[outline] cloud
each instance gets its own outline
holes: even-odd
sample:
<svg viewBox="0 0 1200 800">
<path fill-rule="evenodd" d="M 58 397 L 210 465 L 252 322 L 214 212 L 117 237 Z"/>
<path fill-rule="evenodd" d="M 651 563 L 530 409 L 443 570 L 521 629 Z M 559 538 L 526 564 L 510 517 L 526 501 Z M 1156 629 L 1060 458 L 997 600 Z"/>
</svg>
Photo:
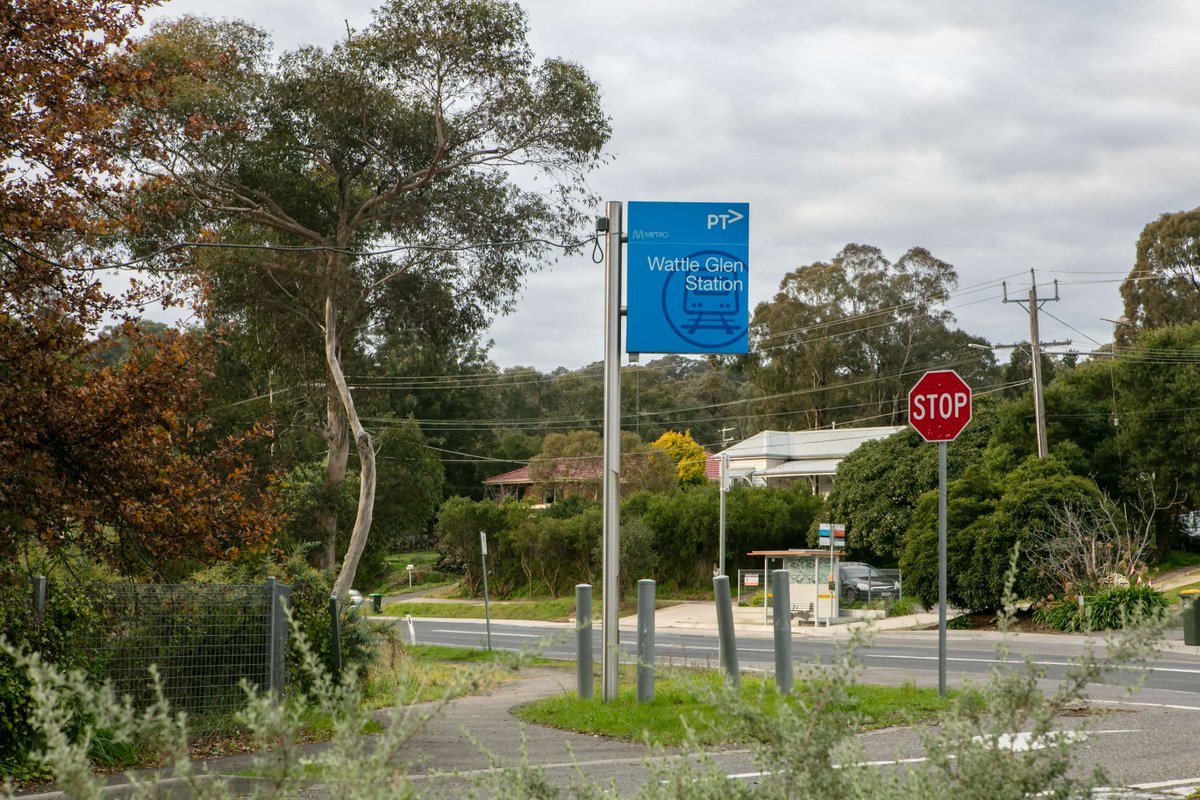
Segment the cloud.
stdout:
<svg viewBox="0 0 1200 800">
<path fill-rule="evenodd" d="M 1185 0 L 964 3 L 954 0 L 874 0 L 870 3 L 804 0 L 789 4 L 744 0 L 613 0 L 600 6 L 560 0 L 527 1 L 531 41 L 538 54 L 577 60 L 600 82 L 613 123 L 612 162 L 593 175 L 592 185 L 607 200 L 749 201 L 751 205 L 751 301 L 768 299 L 785 273 L 798 265 L 832 257 L 847 241 L 878 245 L 893 259 L 917 244 L 957 267 L 963 287 L 1017 274 L 1011 286 L 1023 293 L 1030 266 L 1044 279 L 1063 278 L 1062 300 L 1049 310 L 1069 325 L 1103 342 L 1112 334 L 1102 318 L 1121 314 L 1117 283 L 1081 283 L 1119 279 L 1133 262 L 1133 246 L 1142 227 L 1161 213 L 1200 206 L 1200 50 L 1193 41 L 1200 24 L 1200 4 Z M 602 271 L 583 254 L 532 276 L 515 315 L 496 322 L 494 358 L 503 365 L 580 366 L 601 357 Z M 300 13 L 274 0 L 177 0 L 166 11 L 240 15 L 273 30 L 281 46 L 330 42 L 345 34 L 343 18 L 360 27 L 368 18 L 364 4 L 323 0 Z M 1028 336 L 1024 317 L 995 298 L 959 313 L 966 329 L 1003 342 Z M 1045 320 L 1043 337 L 1088 340 L 1054 320 Z"/>
</svg>

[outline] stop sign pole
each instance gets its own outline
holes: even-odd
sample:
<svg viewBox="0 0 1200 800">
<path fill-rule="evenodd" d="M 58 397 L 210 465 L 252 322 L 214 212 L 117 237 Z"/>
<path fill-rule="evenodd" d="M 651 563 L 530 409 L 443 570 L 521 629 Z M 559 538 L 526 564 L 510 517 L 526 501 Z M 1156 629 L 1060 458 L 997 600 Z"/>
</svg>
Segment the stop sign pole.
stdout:
<svg viewBox="0 0 1200 800">
<path fill-rule="evenodd" d="M 954 370 L 926 372 L 909 392 L 909 422 L 924 440 L 938 443 L 939 510 L 938 549 L 939 613 L 938 641 L 939 653 L 939 695 L 945 696 L 946 688 L 947 524 L 946 474 L 947 444 L 958 436 L 971 420 L 971 389 Z"/>
</svg>

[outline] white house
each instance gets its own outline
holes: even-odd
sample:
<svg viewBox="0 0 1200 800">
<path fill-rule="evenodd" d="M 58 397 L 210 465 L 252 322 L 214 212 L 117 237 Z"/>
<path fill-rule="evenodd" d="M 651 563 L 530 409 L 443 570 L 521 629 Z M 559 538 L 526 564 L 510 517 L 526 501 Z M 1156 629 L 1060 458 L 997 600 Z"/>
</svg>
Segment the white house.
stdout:
<svg viewBox="0 0 1200 800">
<path fill-rule="evenodd" d="M 787 486 L 801 479 L 809 480 L 815 494 L 826 495 L 830 492 L 834 475 L 840 462 L 864 442 L 885 438 L 903 430 L 904 426 L 882 426 L 800 431 L 763 431 L 718 453 L 718 458 L 728 455 L 731 482 L 743 481 L 754 485 Z"/>
</svg>

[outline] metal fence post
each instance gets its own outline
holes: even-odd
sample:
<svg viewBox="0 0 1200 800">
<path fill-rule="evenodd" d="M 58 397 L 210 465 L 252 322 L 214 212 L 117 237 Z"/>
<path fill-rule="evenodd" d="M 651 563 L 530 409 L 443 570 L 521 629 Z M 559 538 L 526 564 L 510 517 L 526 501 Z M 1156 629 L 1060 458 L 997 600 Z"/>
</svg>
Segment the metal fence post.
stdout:
<svg viewBox="0 0 1200 800">
<path fill-rule="evenodd" d="M 654 697 L 655 621 L 655 581 L 648 579 L 640 579 L 638 583 L 637 617 L 638 623 L 637 660 L 637 699 L 639 703 L 652 701 Z"/>
<path fill-rule="evenodd" d="M 338 610 L 338 598 L 336 594 L 330 594 L 329 605 L 331 620 L 331 650 L 333 658 L 333 671 L 335 677 L 340 677 L 342 664 L 341 656 L 340 637 L 340 622 Z"/>
<path fill-rule="evenodd" d="M 290 585 L 276 583 L 274 590 L 274 609 L 272 617 L 274 630 L 273 643 L 273 657 L 271 663 L 271 688 L 281 693 L 285 687 L 287 674 L 286 664 L 290 632 L 288 617 L 292 589 Z"/>
<path fill-rule="evenodd" d="M 715 576 L 713 580 L 714 587 L 720 650 L 720 661 L 729 681 L 736 687 L 740 686 L 740 678 L 733 622 L 732 604 L 728 576 Z"/>
<path fill-rule="evenodd" d="M 773 595 L 773 623 L 776 681 L 779 692 L 783 694 L 791 693 L 793 686 L 793 670 L 790 601 L 790 573 L 786 570 L 776 570 L 771 572 L 770 578 Z"/>
<path fill-rule="evenodd" d="M 278 622 L 275 610 L 277 604 L 278 590 L 278 585 L 275 577 L 269 576 L 266 582 L 267 616 L 267 645 L 266 670 L 266 687 L 269 692 L 279 691 L 282 687 L 276 684 L 275 666 L 278 656 L 277 652 L 278 632 L 277 628 Z"/>
<path fill-rule="evenodd" d="M 576 591 L 577 691 L 579 699 L 591 699 L 593 695 L 593 652 L 592 599 L 592 586 L 588 584 L 576 584 Z"/>
</svg>

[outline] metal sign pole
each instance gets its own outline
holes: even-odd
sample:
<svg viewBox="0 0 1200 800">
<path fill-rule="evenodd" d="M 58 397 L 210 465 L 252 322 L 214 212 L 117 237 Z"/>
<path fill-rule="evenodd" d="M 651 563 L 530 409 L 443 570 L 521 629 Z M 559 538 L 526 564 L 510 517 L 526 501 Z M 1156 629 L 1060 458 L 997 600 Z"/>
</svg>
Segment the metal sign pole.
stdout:
<svg viewBox="0 0 1200 800">
<path fill-rule="evenodd" d="M 719 499 L 719 554 L 718 575 L 725 575 L 726 555 L 726 507 L 729 479 L 729 459 L 728 454 L 722 454 L 720 462 Z"/>
<path fill-rule="evenodd" d="M 485 607 L 485 618 L 487 649 L 490 651 L 492 647 L 490 631 L 490 611 L 487 574 L 487 541 L 486 532 L 480 532 L 481 544 L 481 551 L 482 571 L 484 595 Z"/>
<path fill-rule="evenodd" d="M 938 540 L 938 591 L 939 595 L 938 650 L 938 679 L 939 695 L 944 697 L 946 693 L 947 626 L 946 622 L 947 610 L 947 514 L 946 479 L 947 442 L 942 440 L 938 443 L 939 515 Z"/>
<path fill-rule="evenodd" d="M 946 478 L 947 442 L 956 438 L 972 419 L 972 394 L 970 386 L 952 370 L 937 370 L 925 373 L 909 391 L 909 423 L 926 441 L 938 443 L 939 516 L 938 534 L 939 694 L 944 696 L 946 692 L 946 673 L 947 517 Z"/>
<path fill-rule="evenodd" d="M 615 701 L 618 695 L 619 633 L 619 499 L 620 447 L 620 405 L 621 295 L 623 207 L 621 202 L 607 202 L 606 207 L 607 229 L 605 255 L 605 366 L 603 423 L 604 429 L 603 479 L 602 628 L 601 678 L 603 702 Z"/>
</svg>

